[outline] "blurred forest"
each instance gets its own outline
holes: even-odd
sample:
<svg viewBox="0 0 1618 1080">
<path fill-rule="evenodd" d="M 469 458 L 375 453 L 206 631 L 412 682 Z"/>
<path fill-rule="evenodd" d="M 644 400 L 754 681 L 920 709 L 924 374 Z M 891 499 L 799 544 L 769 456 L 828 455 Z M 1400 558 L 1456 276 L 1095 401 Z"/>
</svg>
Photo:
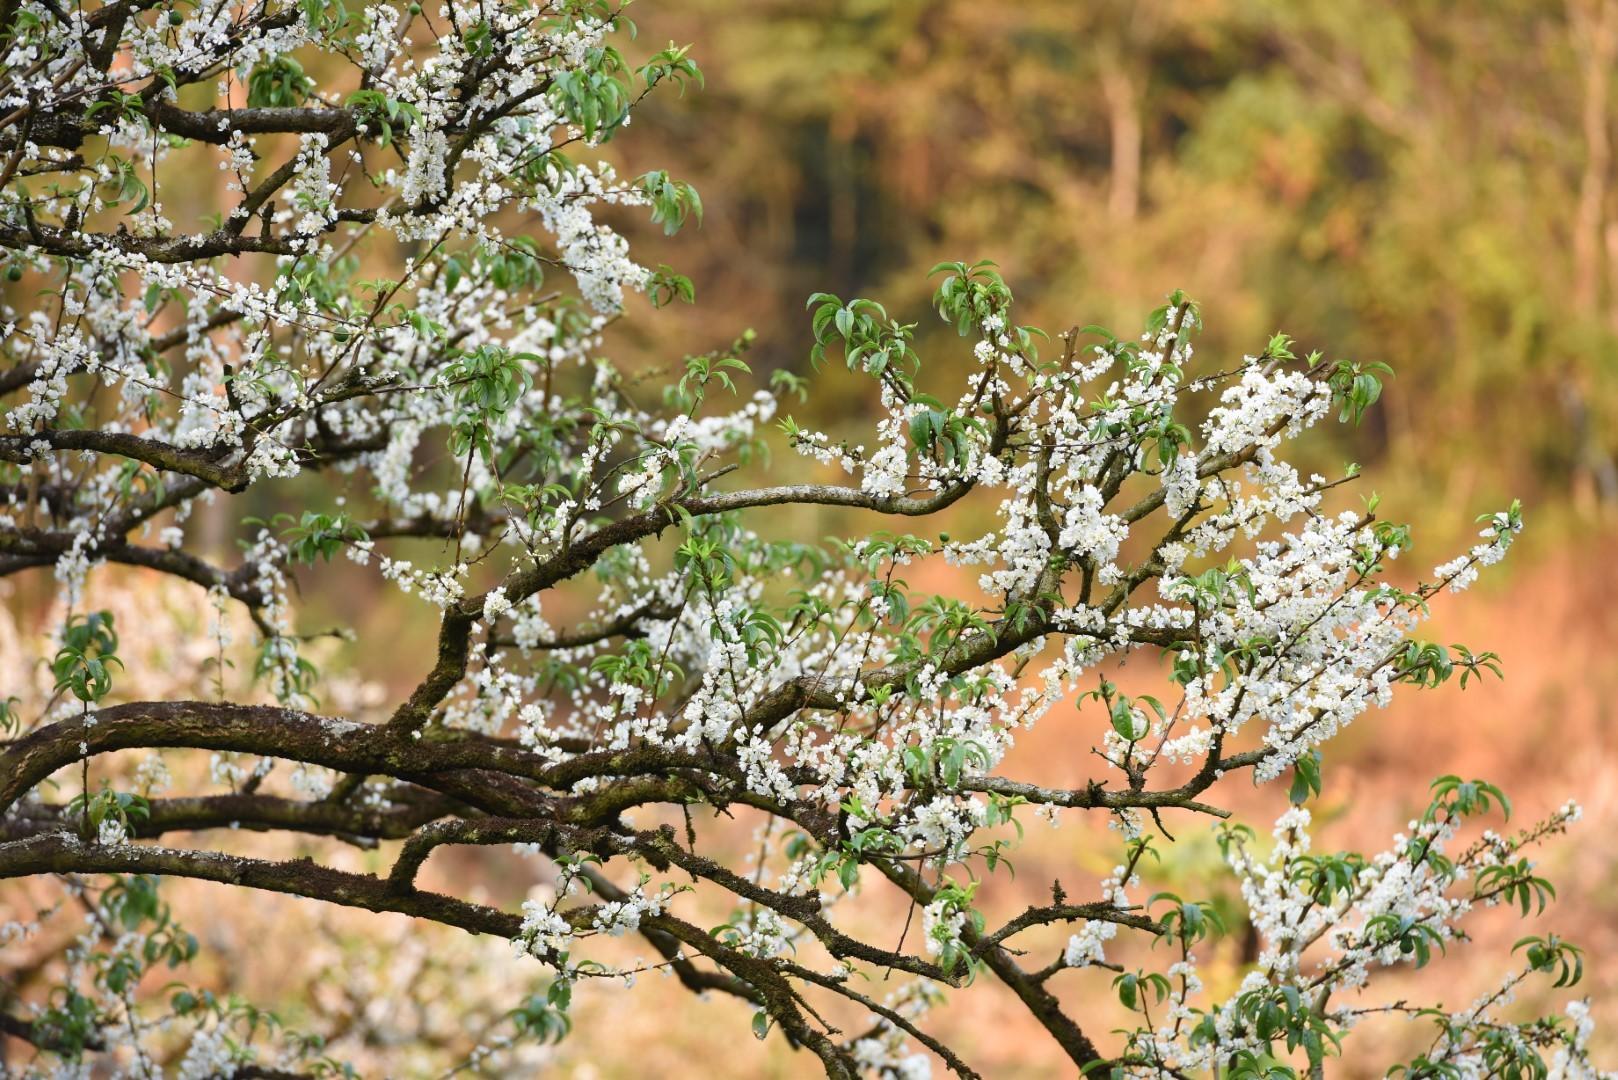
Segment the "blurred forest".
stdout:
<svg viewBox="0 0 1618 1080">
<path fill-rule="evenodd" d="M 1432 776 L 1451 771 L 1499 780 L 1527 818 L 1577 795 L 1589 816 L 1549 860 L 1562 897 L 1533 929 L 1483 920 L 1478 943 L 1411 980 L 1454 980 L 1456 1006 L 1496 980 L 1515 936 L 1553 929 L 1586 946 L 1607 1065 L 1618 1065 L 1618 752 L 1613 705 L 1618 692 L 1618 282 L 1618 0 L 1016 0 L 675 0 L 634 5 L 642 52 L 692 42 L 707 88 L 650 98 L 609 154 L 630 174 L 664 167 L 702 192 L 704 222 L 674 238 L 626 221 L 642 263 L 667 262 L 696 281 L 697 302 L 631 318 L 608 335 L 612 352 L 663 365 L 757 331 L 754 366 L 808 372 L 805 297 L 816 290 L 874 298 L 918 328 L 928 383 L 949 388 L 972 361 L 966 345 L 930 317 L 928 267 L 940 260 L 993 258 L 1018 297 L 1020 320 L 1053 331 L 1099 322 L 1127 335 L 1175 287 L 1203 303 L 1207 327 L 1198 349 L 1221 363 L 1258 350 L 1276 329 L 1332 356 L 1390 363 L 1396 374 L 1361 427 L 1321 429 L 1299 446 L 1323 469 L 1358 460 L 1393 516 L 1416 526 L 1414 578 L 1464 544 L 1475 516 L 1522 497 L 1529 526 L 1521 549 L 1483 587 L 1439 611 L 1434 636 L 1500 652 L 1507 681 L 1462 693 L 1455 685 L 1367 717 L 1332 746 L 1324 804 L 1327 844 L 1384 844 L 1422 802 Z M 220 919 L 203 892 L 177 904 L 189 922 L 206 924 L 221 985 L 283 999 L 288 1016 L 332 1021 L 336 1048 L 363 1066 L 401 1017 L 366 1014 L 373 992 L 429 980 L 442 949 L 475 950 L 496 1012 L 525 992 L 502 944 L 421 935 L 404 919 L 355 922 L 313 906 L 257 895 Z M 729 1003 L 700 1003 L 651 979 L 635 989 L 595 988 L 576 1003 L 574 1034 L 547 1055 L 554 1076 L 813 1076 L 814 1061 L 781 1045 L 735 1039 L 747 1018 Z M 435 621 L 389 586 L 356 569 L 352 587 L 310 599 L 340 613 L 386 650 L 333 649 L 370 687 L 345 704 L 355 712 L 397 693 L 430 653 Z M 973 1006 L 947 1007 L 931 1022 L 995 1078 L 1058 1075 L 1014 1036 L 1019 1013 L 973 994 Z M 1016 888 L 1036 895 L 1057 874 L 1104 877 L 1116 859 L 1116 839 L 1081 825 L 1053 832 L 1031 826 Z M 1012 762 L 1037 780 L 1074 786 L 1093 773 L 1087 730 L 1074 735 L 1057 716 L 1025 737 Z M 832 433 L 868 437 L 868 386 L 829 370 L 799 417 Z M 0 654 L 53 627 L 44 578 L 0 590 Z M 1220 888 L 1211 833 L 1177 843 L 1166 870 L 1203 896 Z M 311 942 L 306 965 L 329 967 L 317 984 L 295 965 L 248 965 L 267 934 Z M 1261 829 L 1285 792 L 1242 789 L 1235 808 Z M 800 522 L 808 538 L 870 525 L 829 514 Z M 1105 980 L 1075 986 L 1097 998 L 1096 1032 L 1110 1029 Z M 464 1040 L 471 1026 L 449 1009 L 441 1018 L 445 1041 Z M 168 599 L 134 590 L 127 619 Z M 805 467 L 772 437 L 782 475 Z M 531 881 L 515 881 L 491 902 L 518 903 Z M 1334 1076 L 1379 1075 L 1372 1062 L 1347 1062 Z M 1231 942 L 1227 978 L 1238 976 L 1241 935 Z M 398 961 L 386 975 L 363 966 L 379 954 Z M 915 586 L 958 593 L 962 583 L 939 578 Z M 1009 912 L 1027 900 L 1013 892 L 992 902 Z"/>
<path fill-rule="evenodd" d="M 801 366 L 807 334 L 801 299 L 815 289 L 876 298 L 928 331 L 925 268 L 942 259 L 995 259 L 1016 291 L 1026 320 L 1053 330 L 1099 321 L 1123 332 L 1176 286 L 1203 302 L 1209 317 L 1203 348 L 1223 357 L 1255 350 L 1277 328 L 1333 355 L 1389 362 L 1398 375 L 1348 455 L 1366 464 L 1391 461 L 1376 482 L 1438 497 L 1455 514 L 1514 495 L 1596 516 L 1618 497 L 1618 184 L 1613 161 L 1618 4 L 1607 0 L 1501 0 L 1462 6 L 1430 0 L 1022 0 L 1014 5 L 945 0 L 691 0 L 635 8 L 645 40 L 695 42 L 709 79 L 705 92 L 655 102 L 626 146 L 638 165 L 657 163 L 696 183 L 707 204 L 705 226 L 666 245 L 666 259 L 697 280 L 698 300 L 684 344 L 755 325 L 767 361 Z"/>
</svg>

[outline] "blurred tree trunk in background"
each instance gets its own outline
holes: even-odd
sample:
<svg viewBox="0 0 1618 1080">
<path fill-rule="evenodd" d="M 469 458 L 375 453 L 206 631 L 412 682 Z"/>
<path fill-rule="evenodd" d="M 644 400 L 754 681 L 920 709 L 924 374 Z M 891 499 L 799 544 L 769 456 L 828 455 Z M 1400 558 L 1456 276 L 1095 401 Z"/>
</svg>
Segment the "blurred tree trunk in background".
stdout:
<svg viewBox="0 0 1618 1080">
<path fill-rule="evenodd" d="M 1610 285 L 1611 264 L 1618 251 L 1618 223 L 1607 221 L 1611 164 L 1610 70 L 1618 50 L 1618 3 L 1613 0 L 1573 0 L 1568 4 L 1570 37 L 1580 62 L 1584 90 L 1582 120 L 1585 157 L 1573 238 L 1575 267 L 1573 297 L 1582 315 L 1594 316 L 1600 307 L 1602 287 L 1601 247 L 1605 245 L 1609 272 L 1609 325 L 1618 331 L 1618 295 L 1613 295 Z M 1563 394 L 1577 446 L 1572 482 L 1575 501 L 1587 510 L 1598 500 L 1609 505 L 1618 495 L 1618 481 L 1610 452 L 1602 446 L 1592 427 L 1585 389 L 1577 372 L 1571 372 L 1564 383 Z"/>
</svg>

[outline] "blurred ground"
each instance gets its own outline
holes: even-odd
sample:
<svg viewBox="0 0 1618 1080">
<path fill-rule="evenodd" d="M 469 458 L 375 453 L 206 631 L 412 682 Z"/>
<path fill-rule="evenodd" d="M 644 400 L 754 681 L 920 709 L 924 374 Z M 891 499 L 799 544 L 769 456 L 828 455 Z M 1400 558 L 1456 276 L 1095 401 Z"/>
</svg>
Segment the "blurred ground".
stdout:
<svg viewBox="0 0 1618 1080">
<path fill-rule="evenodd" d="M 1496 780 L 1516 801 L 1515 823 L 1525 823 L 1576 795 L 1587 809 L 1583 823 L 1545 848 L 1544 869 L 1560 891 L 1557 903 L 1527 925 L 1488 911 L 1468 924 L 1476 943 L 1457 948 L 1426 970 L 1377 980 L 1377 998 L 1469 1003 L 1506 971 L 1510 944 L 1525 933 L 1557 932 L 1588 949 L 1587 979 L 1577 992 L 1592 997 L 1607 1061 L 1618 1055 L 1618 843 L 1618 742 L 1613 713 L 1618 696 L 1618 578 L 1606 570 L 1618 556 L 1618 538 L 1533 555 L 1438 608 L 1431 636 L 1498 651 L 1507 679 L 1462 691 L 1453 682 L 1438 691 L 1401 690 L 1392 709 L 1365 716 L 1330 746 L 1316 846 L 1380 850 L 1423 804 L 1427 782 L 1444 771 Z M 201 983 L 276 1007 L 287 1022 L 327 1033 L 334 1051 L 372 1075 L 433 1075 L 400 1067 L 401 1040 L 423 1032 L 447 1054 L 462 1053 L 535 985 L 535 967 L 514 959 L 505 943 L 265 894 L 228 892 L 203 883 L 172 883 L 166 892 L 181 919 L 204 939 Z M 699 1001 L 666 977 L 650 973 L 632 987 L 592 982 L 577 991 L 572 1036 L 521 1066 L 557 1076 L 619 1080 L 649 1076 L 734 1078 L 818 1076 L 813 1059 L 748 1035 L 749 1010 L 729 1000 Z M 929 1015 L 925 1024 L 989 1077 L 1030 1078 L 1062 1074 L 1054 1046 L 1010 995 L 988 980 Z M 1078 820 L 1054 830 L 1029 816 L 1027 841 L 1015 854 L 1016 877 L 998 874 L 979 893 L 992 919 L 1045 899 L 1055 878 L 1075 896 L 1088 896 L 1117 859 L 1116 834 Z M 1094 716 L 1057 709 L 1022 739 L 1005 768 L 1010 775 L 1051 784 L 1077 785 L 1093 775 Z M 1177 838 L 1147 888 L 1168 887 L 1186 895 L 1217 896 L 1230 889 L 1206 822 L 1183 817 L 1166 822 Z M 454 850 L 434 857 L 426 881 L 484 881 L 483 900 L 515 906 L 542 877 L 539 867 L 507 853 Z M 1337 1075 L 1374 1077 L 1429 1034 L 1424 1026 L 1392 1021 L 1355 1040 Z M 1054 987 L 1066 1000 L 1088 1001 L 1075 1012 L 1100 1041 L 1121 1019 L 1102 971 L 1060 975 Z M 1215 791 L 1262 835 L 1282 804 L 1283 789 L 1235 779 Z M 905 909 L 892 896 L 874 888 L 857 902 L 857 924 L 885 931 L 903 924 Z M 1240 932 L 1220 944 L 1204 974 L 1216 994 L 1240 976 Z M 50 887 L 33 881 L 0 895 L 0 920 L 50 901 Z M 384 870 L 394 845 L 375 853 L 339 847 L 320 856 L 356 870 Z M 309 848 L 267 846 L 257 838 L 215 835 L 211 841 L 233 850 L 293 855 Z M 1019 940 L 1043 963 L 1066 939 L 1056 931 Z M 746 847 L 746 821 L 706 833 L 739 855 Z M 27 969 L 43 943 L 9 949 L 3 968 Z M 1122 680 L 1159 678 L 1149 660 Z M 1526 997 L 1522 1008 L 1551 1003 Z"/>
<path fill-rule="evenodd" d="M 1592 998 L 1605 1063 L 1618 1056 L 1618 745 L 1614 712 L 1618 707 L 1618 577 L 1609 570 L 1618 555 L 1618 538 L 1611 537 L 1516 567 L 1509 582 L 1487 582 L 1438 609 L 1432 636 L 1496 650 L 1504 661 L 1506 680 L 1462 691 L 1453 683 L 1437 691 L 1402 691 L 1391 709 L 1365 716 L 1331 746 L 1317 846 L 1380 850 L 1425 804 L 1426 784 L 1449 771 L 1498 781 L 1515 801 L 1514 824 L 1526 823 L 1575 796 L 1585 808 L 1584 821 L 1545 849 L 1543 865 L 1560 899 L 1543 915 L 1524 923 L 1502 911 L 1485 912 L 1468 925 L 1475 938 L 1422 972 L 1377 979 L 1377 1000 L 1416 999 L 1462 1006 L 1489 989 L 1507 969 L 1511 943 L 1527 933 L 1557 932 L 1588 949 L 1587 979 L 1576 992 Z M 817 1075 L 812 1061 L 741 1037 L 746 1016 L 730 1003 L 695 1004 L 678 987 L 641 983 L 629 996 L 603 989 L 582 1002 L 578 1029 L 563 1053 L 577 1077 L 627 1078 L 651 1075 L 733 1077 Z M 988 1077 L 1033 1078 L 1064 1074 L 1053 1044 L 1009 995 L 983 984 L 931 1016 L 929 1027 Z M 999 876 L 983 891 L 991 908 L 1007 914 L 1040 899 L 1056 876 L 1077 893 L 1110 868 L 1116 846 L 1100 830 L 1066 825 L 1055 831 L 1031 821 L 1014 884 Z M 1055 712 L 1021 742 L 1006 770 L 1048 783 L 1075 784 L 1092 775 L 1089 728 L 1076 738 Z M 1333 1076 L 1379 1077 L 1402 1050 L 1431 1040 L 1429 1027 L 1394 1020 L 1365 1029 Z M 1167 867 L 1186 895 L 1202 895 L 1222 879 L 1208 827 L 1181 819 Z M 1100 1038 L 1120 1020 L 1107 985 L 1108 973 L 1064 975 L 1058 993 L 1095 999 L 1085 1027 Z M 1280 807 L 1285 792 L 1273 786 L 1258 791 L 1240 779 L 1219 790 L 1261 834 Z M 1236 942 L 1221 950 L 1229 980 Z M 1049 956 L 1063 939 L 1057 934 L 1046 943 Z M 1540 1001 L 1524 996 L 1524 1010 Z"/>
</svg>

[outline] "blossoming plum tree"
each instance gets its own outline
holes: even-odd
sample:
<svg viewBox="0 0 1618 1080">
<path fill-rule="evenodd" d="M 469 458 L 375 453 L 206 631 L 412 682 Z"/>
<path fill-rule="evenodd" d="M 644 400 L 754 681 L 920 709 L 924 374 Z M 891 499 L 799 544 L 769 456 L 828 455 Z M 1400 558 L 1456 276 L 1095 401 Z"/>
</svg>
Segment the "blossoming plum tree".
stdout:
<svg viewBox="0 0 1618 1080">
<path fill-rule="evenodd" d="M 102 1059 L 132 1075 L 277 1076 L 342 1072 L 315 1039 L 278 1032 L 253 1006 L 189 988 L 154 994 L 155 969 L 185 965 L 199 948 L 159 896 L 163 878 L 191 878 L 406 915 L 512 941 L 511 963 L 549 971 L 549 993 L 512 1004 L 509 1033 L 473 1053 L 480 1068 L 518 1040 L 560 1037 L 574 986 L 629 973 L 598 954 L 600 938 L 636 934 L 690 990 L 745 1000 L 760 1038 L 785 1037 L 833 1076 L 977 1074 L 926 1026 L 926 1006 L 982 977 L 1003 983 L 1076 1067 L 1119 1075 L 1317 1076 L 1364 1015 L 1404 1011 L 1437 1025 L 1428 1051 L 1394 1067 L 1411 1077 L 1590 1075 L 1588 1008 L 1526 1020 L 1507 1007 L 1522 980 L 1578 981 L 1582 954 L 1558 937 L 1526 938 L 1500 987 L 1462 1011 L 1426 1010 L 1364 990 L 1379 969 L 1435 961 L 1479 905 L 1542 906 L 1551 893 L 1525 851 L 1577 817 L 1573 806 L 1518 834 L 1482 826 L 1510 805 L 1490 783 L 1439 779 L 1427 812 L 1378 856 L 1312 852 L 1308 812 L 1331 736 L 1396 690 L 1492 672 L 1494 657 L 1416 638 L 1428 605 L 1503 556 L 1522 524 L 1517 508 L 1485 516 L 1479 543 L 1409 588 L 1387 577 L 1410 532 L 1378 517 L 1375 498 L 1334 510 L 1345 476 L 1301 475 L 1281 447 L 1321 421 L 1353 422 L 1378 399 L 1384 369 L 1296 354 L 1284 334 L 1222 367 L 1194 358 L 1198 305 L 1175 293 L 1133 341 L 1090 326 L 1054 340 L 1014 321 L 1012 292 L 989 263 L 935 267 L 937 313 L 967 341 L 974 362 L 963 386 L 933 385 L 907 324 L 868 299 L 810 298 L 812 356 L 868 378 L 879 420 L 864 444 L 843 443 L 781 415 L 809 380 L 786 372 L 756 381 L 744 359 L 753 338 L 683 360 L 665 380 L 600 358 L 628 293 L 689 302 L 689 281 L 639 264 L 605 217 L 637 207 L 672 233 L 702 213 L 696 192 L 659 170 L 629 179 L 587 160 L 647 94 L 701 82 L 688 51 L 673 45 L 635 64 L 618 47 L 631 23 L 609 0 L 495 0 L 345 5 L 339 0 L 0 0 L 0 245 L 8 291 L 0 317 L 0 575 L 53 574 L 60 620 L 30 683 L 6 688 L 0 771 L 0 879 L 59 879 L 90 915 L 48 993 L 1 992 L 3 1035 L 33 1045 L 26 1072 L 81 1077 Z M 392 708 L 333 715 L 295 610 L 294 573 L 316 582 L 342 559 L 381 575 L 437 624 L 437 650 Z M 123 566 L 161 573 L 205 591 L 218 615 L 193 699 L 143 699 L 99 590 Z M 1211 999 L 1198 977 L 1198 957 L 1223 922 L 1207 901 L 1146 892 L 1142 879 L 1174 820 L 1212 819 L 1262 948 L 1236 993 Z M 980 901 L 1001 879 L 1023 815 L 1108 817 L 1121 854 L 1112 876 L 991 925 Z M 420 885 L 422 865 L 445 845 L 495 846 L 542 867 L 555 887 L 513 912 Z M 226 851 L 234 828 L 339 839 L 391 854 L 382 875 Z M 1073 790 L 1038 786 L 1006 767 L 1016 734 L 1059 723 L 1102 774 Z M 1213 799 L 1233 775 L 1291 785 L 1292 804 L 1264 843 Z M 836 507 L 872 531 L 834 544 L 781 538 L 769 518 L 780 507 Z M 1070 969 L 1104 968 L 1134 1027 L 1100 1039 Z M 905 583 L 909 567 L 938 560 L 977 575 L 977 594 L 924 596 Z M 1106 673 L 1133 653 L 1161 659 L 1162 697 L 1126 693 Z M 889 890 L 920 913 L 878 937 L 856 931 L 867 898 Z M 760 484 L 774 424 L 812 482 Z M 238 531 L 240 557 L 222 561 L 192 518 L 209 505 Z M 908 533 L 959 503 L 993 526 L 970 535 Z M 1121 934 L 1168 944 L 1162 967 L 1121 964 Z M 210 753 L 209 782 L 170 796 L 170 765 Z M 757 824 L 749 857 L 712 840 L 717 816 Z M 1066 926 L 1067 946 L 1038 956 L 1020 936 Z M 218 174 L 221 212 L 195 199 L 197 176 Z M 728 896 L 729 918 L 703 922 L 698 899 Z M 254 641 L 231 641 L 229 612 L 250 617 Z M 27 920 L 5 927 L 6 943 L 39 931 Z"/>
</svg>

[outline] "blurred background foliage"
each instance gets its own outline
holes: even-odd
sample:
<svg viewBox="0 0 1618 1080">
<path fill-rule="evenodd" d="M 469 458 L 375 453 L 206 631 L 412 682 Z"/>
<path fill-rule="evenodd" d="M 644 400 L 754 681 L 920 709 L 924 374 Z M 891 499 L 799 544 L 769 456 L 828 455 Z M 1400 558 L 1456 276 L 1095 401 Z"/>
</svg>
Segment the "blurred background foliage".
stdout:
<svg viewBox="0 0 1618 1080">
<path fill-rule="evenodd" d="M 636 167 L 665 166 L 703 191 L 707 219 L 656 252 L 697 280 L 698 304 L 677 334 L 660 318 L 654 347 L 727 339 L 739 325 L 757 326 L 765 364 L 802 368 L 808 333 L 802 298 L 816 289 L 875 298 L 934 334 L 928 364 L 964 368 L 970 358 L 927 316 L 925 268 L 941 259 L 996 259 L 1020 298 L 1021 319 L 1053 330 L 1099 321 L 1127 333 L 1171 288 L 1184 287 L 1209 314 L 1203 349 L 1221 361 L 1254 351 L 1278 328 L 1331 355 L 1388 362 L 1396 369 L 1383 406 L 1321 465 L 1391 463 L 1372 473 L 1378 487 L 1439 498 L 1452 519 L 1519 494 L 1536 510 L 1603 516 L 1618 500 L 1618 193 L 1612 147 L 1618 6 L 1613 0 L 1501 0 L 1462 6 L 1430 0 L 1026 0 L 1010 5 L 965 0 L 690 0 L 634 8 L 645 43 L 695 42 L 709 82 L 704 92 L 651 102 L 624 145 Z"/>
<path fill-rule="evenodd" d="M 661 167 L 700 189 L 706 217 L 673 239 L 638 218 L 624 221 L 644 264 L 668 263 L 695 279 L 698 303 L 635 316 L 608 334 L 614 357 L 662 369 L 756 328 L 753 366 L 808 371 L 810 292 L 872 297 L 919 326 L 925 389 L 951 398 L 972 361 L 966 344 L 930 315 L 928 267 L 941 260 L 993 258 L 1019 298 L 1018 319 L 1053 331 L 1099 322 L 1127 335 L 1177 286 L 1204 304 L 1203 357 L 1224 367 L 1281 329 L 1333 357 L 1389 362 L 1397 373 L 1358 429 L 1328 423 L 1295 446 L 1300 462 L 1328 471 L 1358 460 L 1391 516 L 1417 526 L 1416 576 L 1449 555 L 1476 515 L 1521 496 L 1529 512 L 1524 548 L 1483 588 L 1439 609 L 1432 637 L 1499 651 L 1508 679 L 1483 690 L 1407 694 L 1333 743 L 1321 804 L 1322 846 L 1381 847 L 1418 807 L 1430 778 L 1447 770 L 1501 781 L 1526 819 L 1579 795 L 1589 819 L 1546 860 L 1562 897 L 1532 932 L 1561 931 L 1590 950 L 1589 992 L 1609 1050 L 1618 1027 L 1618 852 L 1609 840 L 1618 828 L 1618 576 L 1611 572 L 1618 507 L 1618 116 L 1618 0 L 1015 0 L 653 0 L 630 9 L 641 30 L 634 56 L 690 41 L 708 79 L 705 90 L 651 97 L 607 153 L 630 175 Z M 393 988 L 412 979 L 401 951 L 471 950 L 464 938 L 426 937 L 414 923 L 325 923 L 317 908 L 259 895 L 222 918 L 215 894 L 176 893 L 218 956 L 219 978 L 330 1024 L 374 1073 L 388 997 L 361 983 L 363 953 Z M 574 1035 L 554 1051 L 554 1074 L 596 1079 L 653 1075 L 804 1076 L 810 1063 L 781 1044 L 736 1037 L 748 1018 L 650 978 L 635 989 L 582 995 Z M 362 692 L 332 694 L 330 708 L 363 716 L 405 691 L 431 653 L 435 620 L 368 571 L 345 567 L 342 586 L 305 589 L 304 629 L 353 623 L 358 644 L 331 643 L 323 671 L 368 680 Z M 1051 1076 L 1060 1066 L 1008 996 L 991 987 L 944 1007 L 928 1025 L 994 1077 Z M 1077 887 L 1109 872 L 1117 838 L 1080 824 L 1057 832 L 1031 828 L 1012 886 L 996 880 L 995 911 L 1014 912 L 1062 875 Z M 1079 786 L 1096 773 L 1087 748 L 1104 720 L 1070 711 L 1056 714 L 1020 742 L 1010 771 L 1050 785 Z M 1520 925 L 1496 920 L 1477 927 L 1478 944 L 1395 986 L 1460 1002 L 1496 980 Z M 808 426 L 867 441 L 877 405 L 869 381 L 828 368 L 807 404 L 788 406 Z M 17 629 L 0 619 L 0 660 L 53 629 L 52 584 L 43 573 L 0 591 Z M 345 950 L 333 964 L 356 1003 L 335 1003 L 308 975 L 326 961 L 255 966 L 256 944 L 270 931 Z M 1162 874 L 1187 894 L 1225 898 L 1209 832 L 1187 828 Z M 1428 1031 L 1400 1022 L 1340 1075 L 1369 1076 Z M 1208 974 L 1216 991 L 1233 986 L 1253 945 L 1244 927 L 1226 941 Z M 1238 815 L 1260 827 L 1280 808 L 1284 790 L 1229 787 Z M 829 513 L 772 523 L 810 537 L 881 527 Z M 480 964 L 493 1008 L 516 1000 L 527 972 Z M 501 867 L 489 899 L 514 905 L 535 879 Z M 1113 1027 L 1105 981 L 1073 985 L 1095 1007 L 1094 1030 Z M 198 173 L 173 183 L 211 207 L 219 178 Z M 922 591 L 971 592 L 970 580 L 944 573 L 913 582 Z M 227 547 L 235 526 L 204 512 L 204 542 Z M 471 1030 L 451 993 L 438 1021 L 459 1039 Z M 772 436 L 782 480 L 809 471 Z M 135 580 L 128 618 L 160 594 Z M 489 873 L 470 855 L 444 873 Z M 904 919 L 873 901 L 872 919 Z"/>
</svg>

